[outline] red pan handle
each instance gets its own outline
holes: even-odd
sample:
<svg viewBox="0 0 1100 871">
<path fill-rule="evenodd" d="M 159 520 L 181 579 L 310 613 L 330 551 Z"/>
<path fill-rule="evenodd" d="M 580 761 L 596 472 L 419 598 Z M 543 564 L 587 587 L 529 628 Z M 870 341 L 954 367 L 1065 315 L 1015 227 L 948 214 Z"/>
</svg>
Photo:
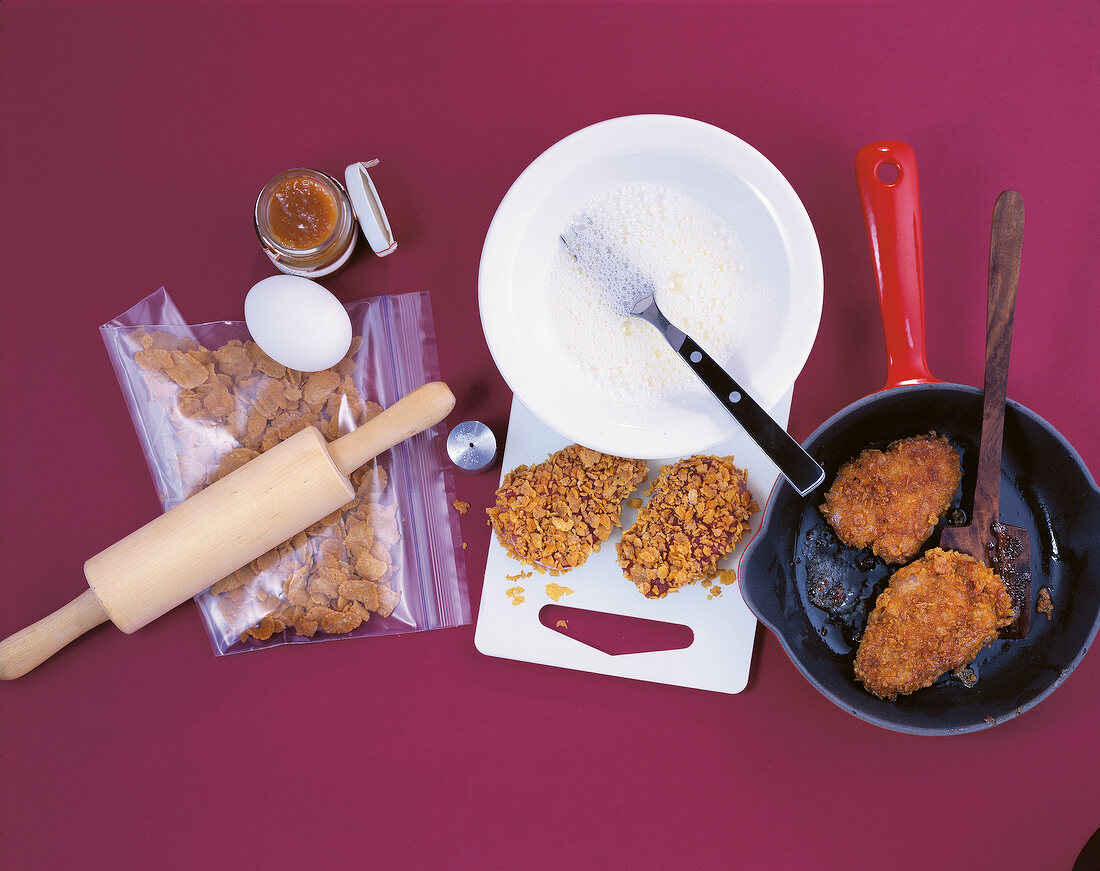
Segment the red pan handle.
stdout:
<svg viewBox="0 0 1100 871">
<path fill-rule="evenodd" d="M 857 181 L 878 291 L 888 360 L 886 389 L 901 385 L 939 382 L 929 372 L 925 355 L 924 302 L 921 223 L 917 169 L 913 149 L 903 142 L 882 141 L 865 146 L 857 154 L 855 164 Z"/>
</svg>

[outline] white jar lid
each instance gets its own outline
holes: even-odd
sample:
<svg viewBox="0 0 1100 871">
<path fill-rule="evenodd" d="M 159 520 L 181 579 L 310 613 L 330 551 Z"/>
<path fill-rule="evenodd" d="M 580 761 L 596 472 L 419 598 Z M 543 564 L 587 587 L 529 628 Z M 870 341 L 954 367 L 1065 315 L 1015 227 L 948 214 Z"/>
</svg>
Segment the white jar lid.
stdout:
<svg viewBox="0 0 1100 871">
<path fill-rule="evenodd" d="M 345 181 L 347 191 L 364 236 L 377 256 L 385 256 L 396 250 L 397 244 L 392 232 L 383 206 L 368 172 L 368 168 L 378 164 L 378 158 L 368 161 L 351 164 L 345 169 Z"/>
</svg>

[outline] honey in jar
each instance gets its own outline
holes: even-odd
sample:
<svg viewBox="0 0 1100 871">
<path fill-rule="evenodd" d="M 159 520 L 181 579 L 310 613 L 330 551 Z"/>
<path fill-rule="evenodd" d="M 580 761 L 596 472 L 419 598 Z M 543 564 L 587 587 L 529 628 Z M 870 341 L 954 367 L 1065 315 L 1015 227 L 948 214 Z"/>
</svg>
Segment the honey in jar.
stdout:
<svg viewBox="0 0 1100 871">
<path fill-rule="evenodd" d="M 329 274 L 345 264 L 356 242 L 356 223 L 347 192 L 337 180 L 320 171 L 309 169 L 296 169 L 280 173 L 266 185 L 257 200 L 255 210 L 255 227 L 261 243 L 272 262 L 284 273 L 314 277 Z"/>
<path fill-rule="evenodd" d="M 317 248 L 331 236 L 337 225 L 338 211 L 336 200 L 330 188 L 311 177 L 302 175 L 288 177 L 272 190 L 268 204 L 268 223 L 272 237 L 285 248 L 301 251 Z"/>
</svg>

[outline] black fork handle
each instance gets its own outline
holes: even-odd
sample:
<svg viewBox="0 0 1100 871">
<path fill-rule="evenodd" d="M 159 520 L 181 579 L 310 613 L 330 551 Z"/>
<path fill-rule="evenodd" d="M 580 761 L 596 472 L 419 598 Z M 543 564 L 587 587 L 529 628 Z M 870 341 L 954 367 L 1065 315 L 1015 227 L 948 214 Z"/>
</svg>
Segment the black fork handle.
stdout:
<svg viewBox="0 0 1100 871">
<path fill-rule="evenodd" d="M 788 481 L 800 495 L 805 496 L 823 482 L 825 473 L 819 464 L 738 384 L 736 380 L 689 336 L 684 335 L 678 346 L 665 331 L 666 339 L 723 406 L 773 462 Z"/>
</svg>

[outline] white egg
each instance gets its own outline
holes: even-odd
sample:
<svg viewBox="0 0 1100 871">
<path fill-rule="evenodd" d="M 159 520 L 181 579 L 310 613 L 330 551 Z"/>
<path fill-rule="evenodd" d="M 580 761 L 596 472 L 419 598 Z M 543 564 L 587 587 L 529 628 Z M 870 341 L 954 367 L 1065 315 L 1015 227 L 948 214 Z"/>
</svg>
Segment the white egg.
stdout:
<svg viewBox="0 0 1100 871">
<path fill-rule="evenodd" d="M 347 354 L 353 336 L 349 315 L 336 297 L 320 285 L 306 278 L 289 275 L 277 275 L 262 280 L 253 286 L 246 297 L 244 306 L 246 325 L 257 345 L 274 360 L 290 368 L 306 372 L 320 371 L 336 364 Z"/>
</svg>

